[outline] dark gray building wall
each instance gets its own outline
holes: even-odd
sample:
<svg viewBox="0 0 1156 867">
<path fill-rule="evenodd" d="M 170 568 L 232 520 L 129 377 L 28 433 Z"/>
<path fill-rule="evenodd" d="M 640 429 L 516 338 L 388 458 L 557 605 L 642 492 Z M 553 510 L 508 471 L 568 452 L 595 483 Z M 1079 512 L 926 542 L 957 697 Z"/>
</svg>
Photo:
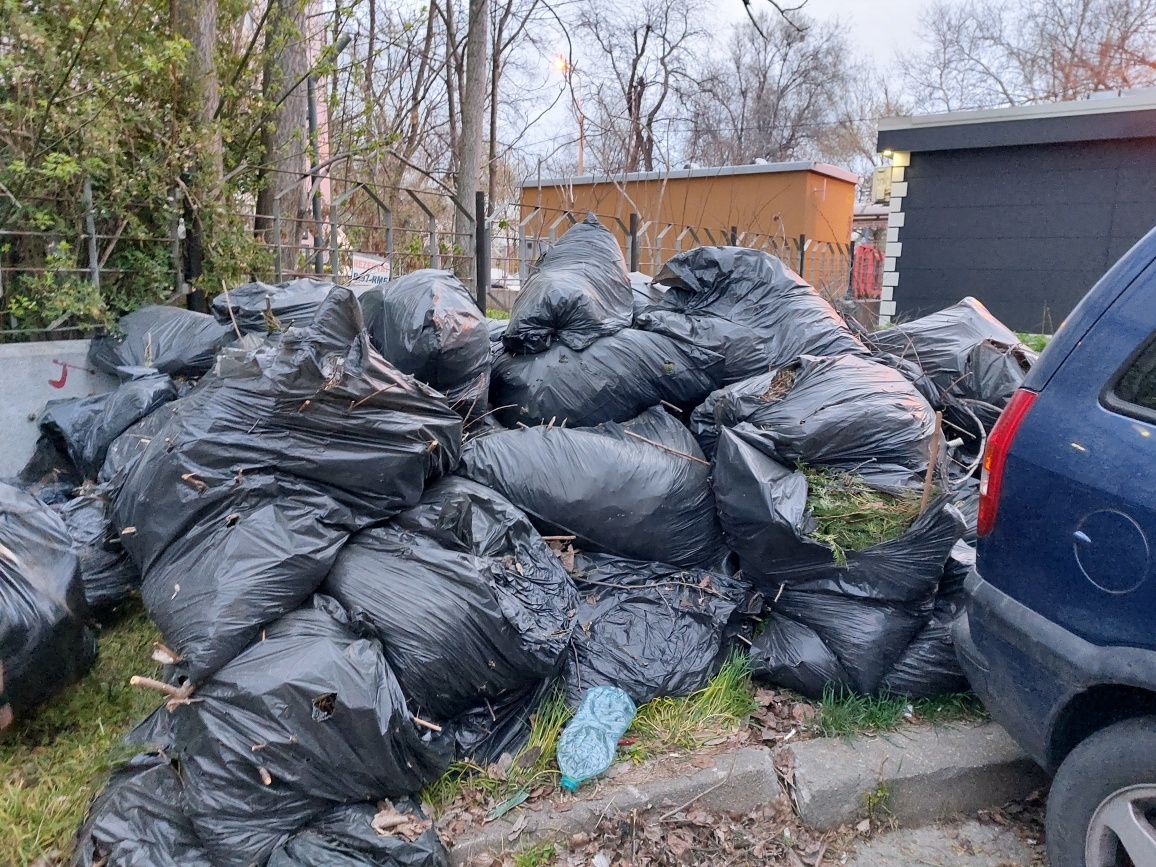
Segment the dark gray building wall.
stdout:
<svg viewBox="0 0 1156 867">
<path fill-rule="evenodd" d="M 948 306 L 967 294 L 976 296 L 1012 329 L 1052 332 L 1097 279 L 1126 250 L 1156 224 L 1156 138 L 913 152 L 906 170 L 907 193 L 902 202 L 904 221 L 898 236 L 903 248 L 896 264 L 899 278 L 894 294 L 897 316 L 909 319 Z"/>
</svg>

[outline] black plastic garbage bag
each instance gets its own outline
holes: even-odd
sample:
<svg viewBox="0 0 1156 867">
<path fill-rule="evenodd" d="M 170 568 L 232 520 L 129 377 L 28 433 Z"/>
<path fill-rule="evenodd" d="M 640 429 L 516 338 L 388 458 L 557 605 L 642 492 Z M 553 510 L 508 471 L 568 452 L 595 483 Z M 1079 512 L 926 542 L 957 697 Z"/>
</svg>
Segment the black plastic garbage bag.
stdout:
<svg viewBox="0 0 1156 867">
<path fill-rule="evenodd" d="M 329 294 L 311 326 L 279 334 L 272 354 L 249 353 L 236 360 L 223 355 L 217 372 L 184 400 L 174 418 L 156 434 L 129 470 L 114 503 L 113 518 L 124 545 L 142 571 L 144 603 L 170 645 L 183 658 L 180 673 L 198 683 L 254 640 L 261 626 L 296 608 L 320 585 L 349 534 L 417 503 L 426 482 L 451 470 L 457 460 L 462 422 L 435 392 L 395 370 L 370 348 L 353 293 L 340 287 Z"/>
<path fill-rule="evenodd" d="M 738 556 L 745 574 L 752 579 L 766 579 L 769 583 L 763 590 L 773 596 L 779 587 L 775 578 L 798 562 L 830 562 L 833 556 L 831 548 L 807 536 L 814 524 L 807 508 L 808 486 L 803 472 L 785 466 L 767 455 L 768 445 L 762 440 L 760 432 L 744 422 L 732 429 L 721 428 L 714 467 L 713 484 L 719 517 L 728 545 Z"/>
<path fill-rule="evenodd" d="M 729 247 L 699 247 L 672 257 L 654 279 L 669 287 L 659 304 L 637 315 L 636 326 L 686 339 L 726 357 L 726 383 L 737 382 L 788 362 L 800 355 L 867 354 L 864 345 L 852 334 L 839 314 L 819 293 L 777 258 L 755 249 Z"/>
<path fill-rule="evenodd" d="M 491 396 L 497 418 L 509 428 L 521 423 L 530 425 L 565 422 L 570 427 L 589 426 L 608 421 L 626 421 L 664 400 L 688 411 L 708 396 L 722 381 L 722 359 L 717 353 L 660 334 L 625 328 L 614 335 L 598 339 L 580 353 L 560 344 L 536 355 L 502 355 L 495 358 Z"/>
<path fill-rule="evenodd" d="M 16 715 L 47 698 L 82 677 L 95 659 L 96 639 L 86 624 L 88 616 L 77 558 L 72 549 L 72 540 L 62 518 L 32 495 L 0 483 L 0 663 L 3 667 L 5 692 Z"/>
<path fill-rule="evenodd" d="M 762 631 L 753 639 L 749 656 L 754 678 L 810 696 L 821 696 L 826 688 L 830 688 L 838 694 L 851 688 L 851 678 L 835 655 L 814 630 L 804 624 L 768 610 L 762 618 Z"/>
<path fill-rule="evenodd" d="M 979 502 L 979 480 L 973 476 L 960 481 L 957 488 L 952 492 L 951 501 L 964 518 L 965 529 L 963 540 L 974 545 L 976 540 Z"/>
<path fill-rule="evenodd" d="M 840 679 L 830 682 L 867 695 L 879 691 L 882 681 L 932 615 L 936 591 L 952 546 L 964 532 L 963 517 L 940 495 L 901 535 L 865 549 L 845 551 L 845 566 L 836 562 L 831 548 L 807 536 L 811 520 L 806 507 L 807 488 L 804 474 L 782 466 L 759 450 L 759 442 L 741 427 L 721 432 L 715 477 L 720 517 L 730 545 L 737 552 L 745 575 L 772 601 L 774 616 L 791 619 L 808 630 L 780 622 L 760 645 L 759 670 L 785 674 L 785 684 L 815 698 L 821 695 L 827 674 Z M 843 670 L 833 667 L 832 656 Z"/>
<path fill-rule="evenodd" d="M 162 405 L 177 398 L 177 389 L 170 376 L 150 371 L 121 384 L 113 391 L 87 397 L 49 401 L 38 419 L 38 424 L 42 434 L 55 438 L 64 448 L 81 476 L 86 479 L 96 479 L 112 442 L 130 427 L 156 410 Z"/>
<path fill-rule="evenodd" d="M 487 330 L 491 344 L 498 344 L 491 347 L 492 351 L 500 351 L 502 338 L 505 334 L 508 323 L 508 319 L 487 318 L 486 323 Z"/>
<path fill-rule="evenodd" d="M 203 684 L 194 695 L 196 701 L 174 708 L 171 721 L 175 756 L 181 764 L 188 814 L 201 841 L 217 866 L 263 863 L 285 838 L 338 805 L 413 794 L 437 777 L 452 756 L 452 740 L 417 728 L 406 708 L 405 698 L 375 639 L 363 638 L 353 631 L 342 608 L 332 599 L 318 595 L 311 606 L 297 610 L 268 627 L 261 638 Z"/>
<path fill-rule="evenodd" d="M 127 599 L 140 585 L 140 573 L 121 545 L 117 534 L 110 524 L 109 515 L 111 504 L 109 491 L 101 486 L 85 490 L 60 508 L 59 512 L 73 541 L 75 552 L 79 560 L 81 578 L 88 607 L 94 609 L 105 608 Z"/>
<path fill-rule="evenodd" d="M 633 295 L 633 308 L 635 316 L 647 309 L 660 303 L 666 290 L 665 286 L 652 280 L 652 278 L 640 272 L 629 272 L 629 278 Z"/>
<path fill-rule="evenodd" d="M 654 408 L 629 421 L 579 429 L 540 427 L 489 434 L 473 439 L 463 451 L 461 473 L 500 492 L 527 514 L 541 533 L 575 536 L 574 546 L 581 550 L 685 566 L 714 567 L 726 556 L 709 481 L 710 467 L 686 427 L 660 408 Z"/>
<path fill-rule="evenodd" d="M 457 758 L 470 760 L 484 768 L 499 760 L 503 753 L 514 755 L 524 746 L 530 736 L 534 714 L 557 687 L 559 679 L 551 677 L 518 692 L 509 693 L 497 702 L 487 702 L 459 716 L 448 725 L 455 742 Z"/>
<path fill-rule="evenodd" d="M 387 658 L 415 711 L 442 722 L 512 692 L 521 692 L 557 672 L 569 640 L 577 595 L 564 567 L 523 514 L 499 494 L 467 479 L 448 477 L 427 490 L 420 505 L 402 513 L 389 525 L 362 531 L 343 548 L 323 588 L 359 620 L 363 620 L 382 641 Z"/>
<path fill-rule="evenodd" d="M 769 449 L 758 431 L 746 424 L 722 430 L 715 465 L 714 485 L 721 524 L 731 548 L 738 555 L 745 575 L 772 597 L 781 583 L 793 583 L 798 576 L 808 576 L 811 569 L 837 565 L 832 547 L 809 536 L 815 524 L 807 506 L 808 486 L 803 472 L 786 467 L 768 455 Z M 839 569 L 855 568 L 856 561 L 870 562 L 890 556 L 909 559 L 907 549 L 916 543 L 929 545 L 928 559 L 917 562 L 920 569 L 928 569 L 928 563 L 938 560 L 933 570 L 936 583 L 952 545 L 965 531 L 963 517 L 955 508 L 948 505 L 949 495 L 939 495 L 908 531 L 893 539 L 865 549 L 844 551 L 848 565 Z M 941 513 L 947 516 L 935 523 L 935 531 L 914 532 Z"/>
<path fill-rule="evenodd" d="M 970 439 L 977 440 L 991 431 L 1015 390 L 1020 387 L 1037 358 L 1036 354 L 1022 344 L 1009 345 L 986 340 L 973 348 L 969 355 L 966 376 L 946 399 L 945 419 L 952 425 L 970 435 Z M 981 431 L 973 422 L 973 417 L 982 427 Z"/>
<path fill-rule="evenodd" d="M 912 476 L 926 470 L 935 416 L 929 404 L 909 381 L 893 369 L 856 356 L 813 357 L 803 356 L 785 366 L 713 393 L 692 415 L 691 428 L 707 456 L 714 455 L 718 426 L 731 427 L 746 421 L 761 431 L 770 455 L 790 467 L 799 462 L 855 472 L 867 478 L 878 474 Z"/>
<path fill-rule="evenodd" d="M 99 471 L 98 479 L 102 484 L 113 481 L 121 471 L 126 471 L 144 451 L 153 438 L 168 424 L 180 409 L 181 404 L 179 400 L 164 404 L 134 424 L 113 440 L 107 450 L 104 462 Z"/>
<path fill-rule="evenodd" d="M 939 391 L 937 404 L 945 411 L 945 430 L 961 436 L 968 451 L 975 452 L 1015 390 L 1021 385 L 1037 356 L 976 299 L 966 297 L 955 305 L 913 321 L 899 324 L 873 333 L 868 340 L 880 351 L 893 354 L 918 365 Z"/>
<path fill-rule="evenodd" d="M 969 683 L 959 664 L 951 632 L 953 623 L 962 615 L 966 601 L 964 582 L 970 569 L 975 564 L 975 548 L 963 541 L 955 543 L 937 592 L 931 619 L 916 636 L 882 681 L 881 690 L 916 698 L 968 691 Z"/>
<path fill-rule="evenodd" d="M 969 296 L 952 306 L 915 320 L 902 323 L 874 332 L 869 339 L 874 347 L 917 364 L 930 377 L 942 394 L 976 397 L 982 394 L 993 396 L 1001 391 L 1009 392 L 1015 388 L 1005 381 L 1009 372 L 997 363 L 994 370 L 985 370 L 984 358 L 989 363 L 998 360 L 989 352 L 981 353 L 979 369 L 973 364 L 972 354 L 981 344 L 992 343 L 1004 350 L 1016 349 L 1016 353 L 1029 367 L 1035 355 L 1020 343 L 1018 336 L 993 316 L 981 302 Z M 1023 382 L 1022 375 L 1013 378 Z"/>
<path fill-rule="evenodd" d="M 232 327 L 218 323 L 212 316 L 176 307 L 154 305 L 141 308 L 121 318 L 117 327 L 120 336 L 105 336 L 93 339 L 89 351 L 89 361 L 99 369 L 120 376 L 120 368 L 135 368 L 148 367 L 173 376 L 199 376 L 211 368 L 215 354 L 235 337 Z"/>
<path fill-rule="evenodd" d="M 557 341 L 574 350 L 583 350 L 598 338 L 612 334 L 630 325 L 633 317 L 633 294 L 623 255 L 613 235 L 591 213 L 584 221 L 573 226 L 534 264 L 510 311 L 510 321 L 503 340 L 507 351 L 518 354 L 542 352 Z"/>
<path fill-rule="evenodd" d="M 580 603 L 573 638 L 573 652 L 566 671 L 568 701 L 576 706 L 587 688 L 610 684 L 621 688 L 639 705 L 657 697 L 686 695 L 704 688 L 728 656 L 728 629 L 745 616 L 758 612 L 763 602 L 745 581 L 722 574 L 600 555 L 577 557 L 575 579 L 579 589 Z"/>
<path fill-rule="evenodd" d="M 320 306 L 335 284 L 329 281 L 304 277 L 277 284 L 268 284 L 258 281 L 244 284 L 217 295 L 212 302 L 212 312 L 218 322 L 232 329 L 234 321 L 241 333 L 259 333 L 283 330 L 290 327 L 307 325 L 312 320 Z"/>
<path fill-rule="evenodd" d="M 164 754 L 149 753 L 136 756 L 113 774 L 103 791 L 96 796 L 78 833 L 72 861 L 73 867 L 216 867 L 207 852 L 202 848 L 190 820 L 184 815 L 182 785 L 178 771 Z"/>
<path fill-rule="evenodd" d="M 363 804 L 340 805 L 296 833 L 273 852 L 266 867 L 449 867 L 448 854 L 433 825 L 411 841 L 389 829 L 378 832 L 372 824 L 379 811 L 376 804 Z M 410 801 L 397 801 L 389 804 L 391 817 L 396 813 L 415 816 L 420 821 L 427 821 L 419 806 Z"/>
<path fill-rule="evenodd" d="M 374 345 L 388 361 L 404 373 L 411 374 L 444 394 L 452 407 L 464 416 L 475 417 L 485 412 L 490 378 L 491 348 L 486 316 L 478 308 L 470 291 L 451 271 L 422 268 L 367 292 L 360 297 L 363 308 L 374 311 L 366 319 L 366 325 Z"/>
</svg>

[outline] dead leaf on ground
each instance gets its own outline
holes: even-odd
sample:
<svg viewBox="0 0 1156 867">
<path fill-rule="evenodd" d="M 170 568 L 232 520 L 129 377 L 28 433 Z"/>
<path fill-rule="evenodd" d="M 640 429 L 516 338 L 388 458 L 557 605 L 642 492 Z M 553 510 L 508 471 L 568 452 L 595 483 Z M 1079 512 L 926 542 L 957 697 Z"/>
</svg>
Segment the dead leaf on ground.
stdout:
<svg viewBox="0 0 1156 867">
<path fill-rule="evenodd" d="M 390 801 L 382 801 L 378 803 L 378 811 L 370 823 L 376 833 L 382 836 L 398 836 L 409 842 L 413 842 L 430 828 L 432 824 L 428 819 L 423 819 L 415 813 L 404 813 L 397 810 Z"/>
</svg>

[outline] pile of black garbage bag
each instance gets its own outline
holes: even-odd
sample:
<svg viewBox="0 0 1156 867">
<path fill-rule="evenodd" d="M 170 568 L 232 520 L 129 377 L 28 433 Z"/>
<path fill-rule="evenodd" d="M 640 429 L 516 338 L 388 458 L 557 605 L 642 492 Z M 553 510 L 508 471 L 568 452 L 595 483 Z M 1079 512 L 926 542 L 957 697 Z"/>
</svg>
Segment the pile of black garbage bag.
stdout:
<svg viewBox="0 0 1156 867">
<path fill-rule="evenodd" d="M 828 301 L 774 256 L 738 247 L 702 247 L 674 256 L 654 281 L 628 273 L 614 237 L 592 217 L 574 226 L 538 261 L 507 321 L 490 320 L 450 272 L 421 270 L 361 294 L 320 281 L 243 285 L 216 299 L 213 316 L 149 307 L 122 319 L 118 333 L 93 343 L 92 362 L 122 380 L 115 392 L 46 406 L 38 452 L 15 486 L 0 486 L 0 602 L 15 615 L 0 624 L 4 674 L 18 716 L 83 675 L 96 652 L 91 623 L 137 593 L 162 635 L 166 702 L 130 736 L 138 755 L 114 773 L 80 830 L 74 864 L 446 865 L 437 832 L 412 799 L 457 759 L 488 765 L 524 746 L 535 708 L 557 690 L 575 707 L 590 686 L 616 684 L 639 702 L 701 690 L 733 653 L 748 656 L 757 679 L 816 698 L 828 690 L 922 696 L 966 689 L 949 637 L 974 555 L 975 457 L 991 422 L 1035 358 L 973 298 L 926 318 L 872 333 L 850 327 Z M 840 552 L 814 536 L 805 466 L 853 474 L 880 492 L 919 492 L 932 463 L 936 496 L 901 535 L 862 550 Z M 403 820 L 417 830 L 403 837 L 387 830 Z"/>
</svg>

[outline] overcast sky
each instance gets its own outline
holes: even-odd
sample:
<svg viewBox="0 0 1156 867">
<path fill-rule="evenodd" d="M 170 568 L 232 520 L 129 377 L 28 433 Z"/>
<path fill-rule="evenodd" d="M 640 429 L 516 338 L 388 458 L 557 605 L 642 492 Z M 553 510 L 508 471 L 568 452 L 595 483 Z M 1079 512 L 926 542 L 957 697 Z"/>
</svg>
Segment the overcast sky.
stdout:
<svg viewBox="0 0 1156 867">
<path fill-rule="evenodd" d="M 816 19 L 837 19 L 848 26 L 852 42 L 858 54 L 873 60 L 882 71 L 892 66 L 896 50 L 914 40 L 918 11 L 927 0 L 806 0 L 805 13 Z M 741 0 L 707 0 L 703 4 L 704 8 L 714 8 L 720 15 L 730 21 L 747 17 Z M 772 7 L 764 0 L 751 0 L 752 9 Z M 784 1 L 783 6 L 795 4 Z"/>
</svg>

